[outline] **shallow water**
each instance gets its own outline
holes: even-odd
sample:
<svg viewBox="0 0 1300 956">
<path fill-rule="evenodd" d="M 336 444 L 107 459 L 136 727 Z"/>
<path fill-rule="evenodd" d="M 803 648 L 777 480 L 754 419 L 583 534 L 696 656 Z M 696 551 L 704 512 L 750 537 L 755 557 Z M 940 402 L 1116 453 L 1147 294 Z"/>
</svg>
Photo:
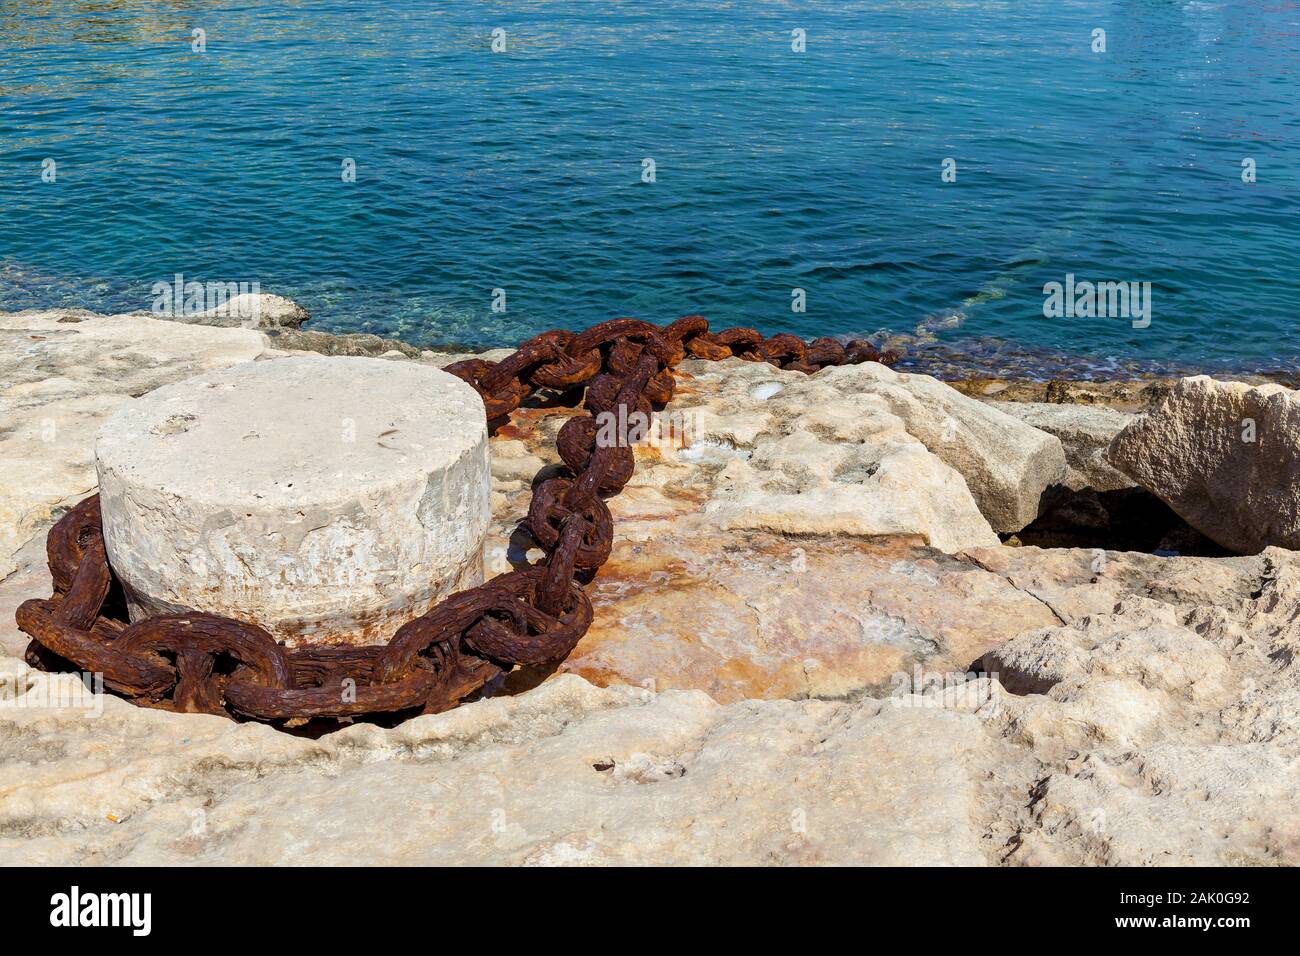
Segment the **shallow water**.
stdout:
<svg viewBox="0 0 1300 956">
<path fill-rule="evenodd" d="M 798 335 L 897 332 L 1037 369 L 1055 362 L 1086 369 L 1287 367 L 1300 351 L 1296 320 L 1300 179 L 1300 8 L 1293 2 L 832 2 L 401 2 L 234 3 L 121 1 L 0 4 L 0 309 L 58 305 L 110 310 L 148 308 L 156 281 L 251 281 L 306 303 L 320 328 L 390 333 L 418 343 L 509 344 L 545 327 L 580 327 L 619 314 L 664 321 L 686 313 Z M 1149 328 L 1125 318 L 1044 318 L 1044 285 L 1072 273 L 1081 279 L 1152 283 Z M 806 30 L 807 52 L 791 51 L 791 29 Z M 806 289 L 806 313 L 791 312 L 793 288 Z M 1106 29 L 1107 52 L 1091 51 L 1093 29 Z M 956 159 L 957 182 L 941 181 L 944 158 Z M 506 52 L 491 51 L 494 27 L 506 29 Z M 1242 159 L 1256 161 L 1257 182 L 1242 182 Z M 195 27 L 206 31 L 206 53 L 190 49 Z M 656 161 L 656 182 L 641 182 L 644 158 Z M 356 160 L 356 183 L 342 181 L 343 159 Z M 506 312 L 492 312 L 493 289 L 505 289 Z M 44 159 L 56 160 L 56 182 L 42 181 Z"/>
</svg>

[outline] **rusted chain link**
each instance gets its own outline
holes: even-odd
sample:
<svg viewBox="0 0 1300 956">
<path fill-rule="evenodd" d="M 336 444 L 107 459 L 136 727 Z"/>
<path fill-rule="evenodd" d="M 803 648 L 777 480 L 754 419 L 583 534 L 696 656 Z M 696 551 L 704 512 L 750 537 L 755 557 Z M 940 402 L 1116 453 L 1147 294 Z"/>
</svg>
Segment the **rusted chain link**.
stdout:
<svg viewBox="0 0 1300 956">
<path fill-rule="evenodd" d="M 590 627 L 594 611 L 582 584 L 607 561 L 613 545 L 613 519 L 602 497 L 617 494 L 632 477 L 635 464 L 628 433 L 633 411 L 645 413 L 670 401 L 676 383 L 671 369 L 687 357 L 715 360 L 736 357 L 809 373 L 831 365 L 894 360 L 866 343 L 821 338 L 808 343 L 785 333 L 766 338 L 749 327 L 711 333 L 703 316 L 687 316 L 664 327 L 633 319 L 614 319 L 578 333 L 556 329 L 533 337 L 503 361 L 467 360 L 445 367 L 480 393 L 490 424 L 499 424 L 538 388 L 567 392 L 585 385 L 584 414 L 569 419 L 557 435 L 557 449 L 570 474 L 543 482 L 535 489 L 525 525 L 547 556 L 535 566 L 503 574 L 479 586 L 449 596 L 432 609 L 402 626 L 387 645 L 286 648 L 255 624 L 199 612 L 158 616 L 131 623 L 105 553 L 98 495 L 72 508 L 50 531 L 46 549 L 55 592 L 49 600 L 26 600 L 16 612 L 18 627 L 33 638 L 26 655 L 32 667 L 102 673 L 105 686 L 142 706 L 268 721 L 445 711 L 516 665 L 549 665 L 565 658 Z M 597 442 L 601 414 L 610 414 L 616 440 Z"/>
</svg>

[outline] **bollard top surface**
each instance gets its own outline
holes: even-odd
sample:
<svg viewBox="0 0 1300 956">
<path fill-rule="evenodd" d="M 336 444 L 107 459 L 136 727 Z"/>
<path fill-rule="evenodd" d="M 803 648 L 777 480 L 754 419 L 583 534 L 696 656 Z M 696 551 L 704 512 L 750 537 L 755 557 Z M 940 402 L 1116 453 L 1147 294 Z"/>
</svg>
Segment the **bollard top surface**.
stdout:
<svg viewBox="0 0 1300 956">
<path fill-rule="evenodd" d="M 450 466 L 486 440 L 484 404 L 474 390 L 451 374 L 427 365 L 361 357 L 307 356 L 244 363 L 159 388 L 115 411 L 99 432 L 95 452 L 101 476 L 106 467 L 130 482 L 144 482 L 183 498 L 270 506 L 354 499 L 369 486 L 383 487 L 419 472 L 431 474 Z"/>
</svg>

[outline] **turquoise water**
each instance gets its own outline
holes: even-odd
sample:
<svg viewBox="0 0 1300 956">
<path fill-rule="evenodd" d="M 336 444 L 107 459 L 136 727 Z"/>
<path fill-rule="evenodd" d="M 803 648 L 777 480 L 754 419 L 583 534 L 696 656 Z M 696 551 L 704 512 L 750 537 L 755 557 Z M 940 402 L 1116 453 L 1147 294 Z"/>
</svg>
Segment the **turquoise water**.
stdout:
<svg viewBox="0 0 1300 956">
<path fill-rule="evenodd" d="M 1299 351 L 1300 9 L 1295 2 L 821 2 L 326 2 L 0 2 L 0 309 L 67 304 L 105 310 L 149 308 L 152 285 L 178 273 L 202 281 L 253 281 L 307 304 L 318 328 L 391 333 L 421 343 L 509 344 L 545 327 L 580 327 L 618 314 L 661 320 L 700 311 L 715 322 L 802 334 L 897 332 L 989 354 L 1069 353 L 1100 369 L 1127 360 L 1198 367 L 1291 365 Z M 1043 285 L 1081 279 L 1152 283 L 1150 327 L 1113 317 L 1045 318 Z M 807 52 L 791 51 L 792 29 L 806 30 Z M 1242 159 L 1256 161 L 1257 182 L 1242 183 Z M 942 182 L 942 161 L 956 159 L 957 182 Z M 793 288 L 806 290 L 806 312 L 791 311 Z M 1107 52 L 1092 52 L 1093 29 L 1106 30 Z M 491 31 L 506 30 L 506 52 L 492 52 Z M 191 50 L 193 28 L 206 31 L 206 53 Z M 656 161 L 655 183 L 641 182 L 645 157 Z M 356 182 L 342 180 L 343 159 L 356 160 Z M 44 159 L 56 160 L 56 182 L 42 181 Z M 493 289 L 505 289 L 505 312 L 493 312 Z"/>
</svg>

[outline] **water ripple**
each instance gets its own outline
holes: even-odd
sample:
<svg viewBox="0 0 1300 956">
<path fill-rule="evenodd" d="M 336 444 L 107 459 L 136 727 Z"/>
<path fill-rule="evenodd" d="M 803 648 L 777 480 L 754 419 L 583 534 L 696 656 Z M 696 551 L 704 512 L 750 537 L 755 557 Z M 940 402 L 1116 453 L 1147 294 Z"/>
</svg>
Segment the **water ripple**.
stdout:
<svg viewBox="0 0 1300 956">
<path fill-rule="evenodd" d="M 921 333 L 928 346 L 993 356 L 1070 355 L 1091 369 L 1138 361 L 1153 367 L 1273 367 L 1300 354 L 1294 310 L 1300 293 L 1300 129 L 1293 104 L 1300 59 L 1300 10 L 1293 3 L 893 0 L 867 5 L 666 0 L 653 5 L 558 0 L 505 3 L 327 0 L 310 4 L 31 0 L 0 6 L 0 309 L 66 304 L 111 311 L 147 306 L 151 284 L 179 272 L 203 281 L 252 281 L 305 302 L 323 329 L 376 331 L 426 343 L 508 344 L 541 329 L 631 314 L 662 321 L 687 312 L 801 334 Z M 1066 277 L 1152 283 L 1152 324 L 1141 330 L 1122 318 L 1045 319 L 1043 286 Z M 507 29 L 507 52 L 491 52 L 492 28 Z M 790 51 L 794 27 L 807 30 L 807 53 Z M 940 180 L 944 157 L 957 160 L 957 182 Z M 1095 27 L 1106 29 L 1107 52 L 1090 50 Z M 41 181 L 43 159 L 57 161 L 57 182 Z M 194 28 L 206 30 L 207 53 L 190 49 Z M 1242 182 L 1242 159 L 1255 161 L 1258 182 Z M 342 182 L 343 159 L 356 160 L 357 182 Z M 493 289 L 506 290 L 507 312 L 492 311 Z M 791 311 L 793 288 L 805 290 L 806 312 Z M 656 161 L 655 183 L 641 182 L 644 158 Z"/>
</svg>

